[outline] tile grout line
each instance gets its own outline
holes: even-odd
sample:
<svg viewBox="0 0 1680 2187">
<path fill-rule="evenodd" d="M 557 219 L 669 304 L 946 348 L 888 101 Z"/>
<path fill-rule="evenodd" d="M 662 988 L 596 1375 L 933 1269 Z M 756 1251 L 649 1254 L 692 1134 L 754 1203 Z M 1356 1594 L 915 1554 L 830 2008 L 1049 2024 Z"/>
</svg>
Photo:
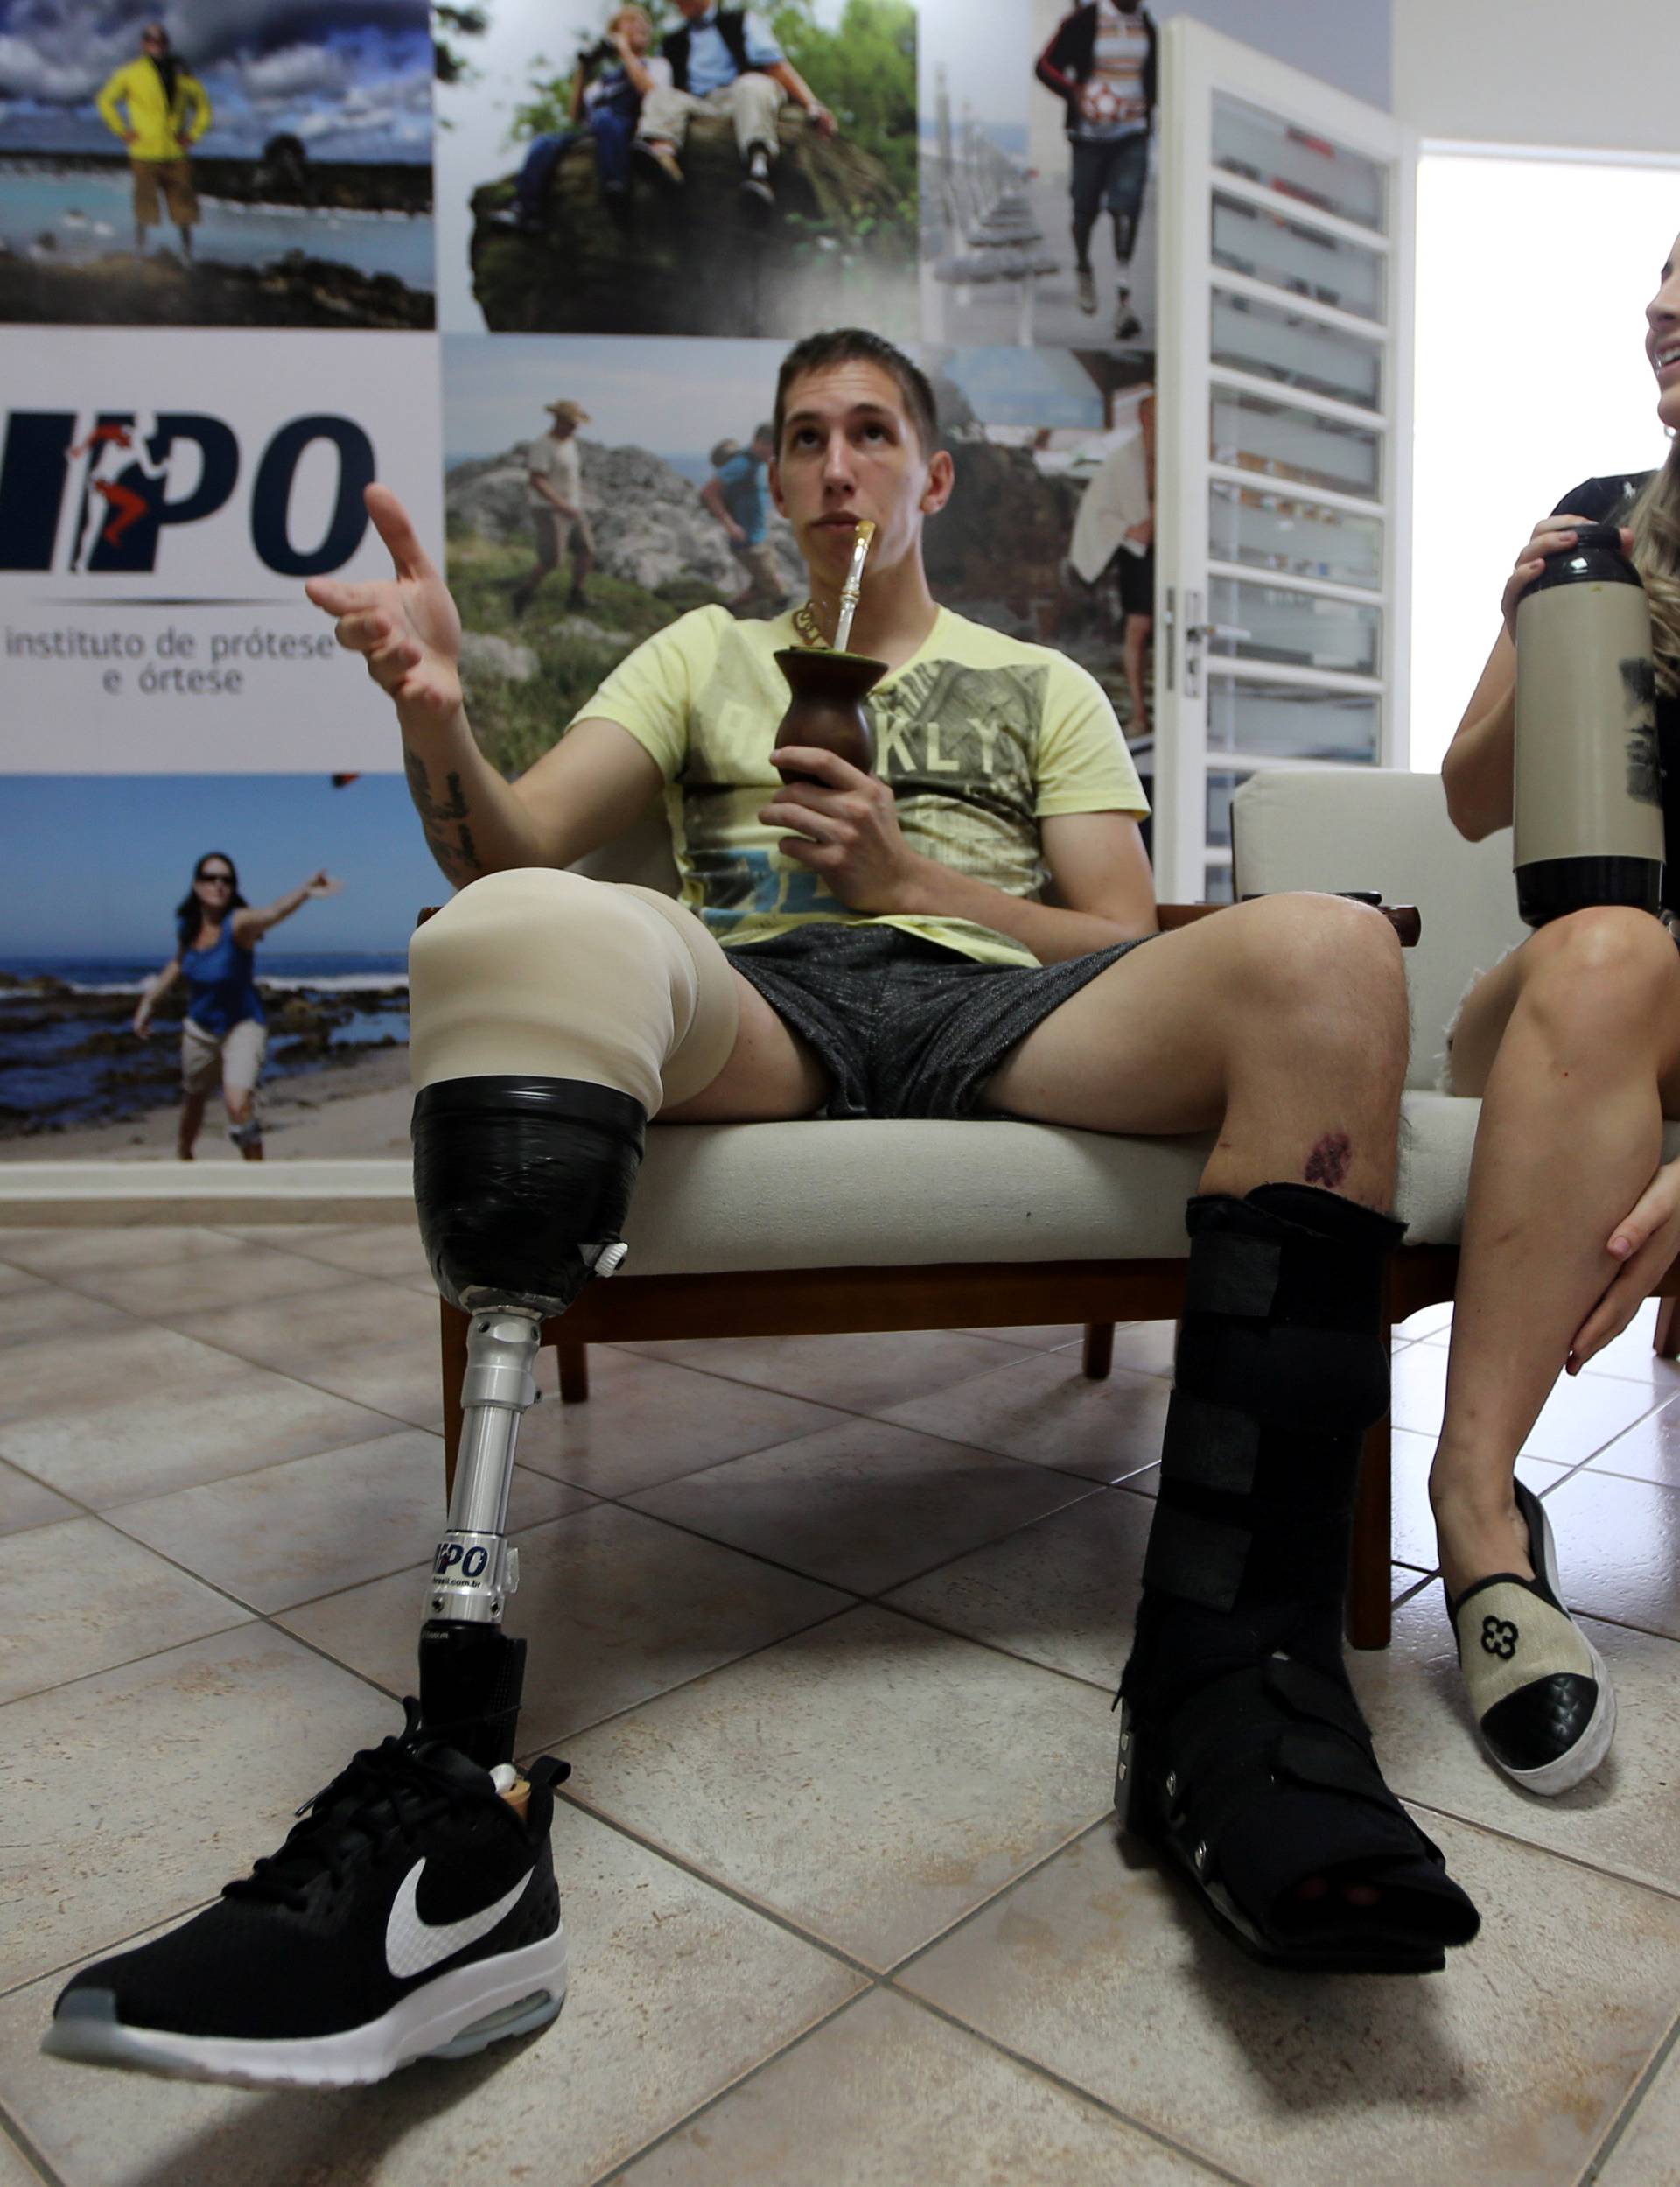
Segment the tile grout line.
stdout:
<svg viewBox="0 0 1680 2187">
<path fill-rule="evenodd" d="M 843 2015 L 886 1986 L 878 1977 L 826 2012 L 700 2101 L 697 2105 L 596 2175 L 588 2187 L 612 2187 L 633 2164 L 637 2163 L 705 2116 L 731 2095 L 802 2047 Z"/>
<path fill-rule="evenodd" d="M 1408 1806 L 1464 1827 L 1519 1850 L 1560 1861 L 1573 1869 L 1624 1887 L 1680 1903 L 1680 1882 L 1665 1883 L 1599 1863 L 1548 1844 L 1516 1836 L 1515 1833 L 1442 1805 L 1439 1801 L 1417 1797 L 1391 1785 L 1396 1796 Z"/>
<path fill-rule="evenodd" d="M 45 2187 L 67 2187 L 62 2176 L 38 2150 L 33 2140 L 4 2105 L 0 2102 L 0 2145 L 10 2143 L 18 2153 L 27 2168 L 38 2176 Z"/>
<path fill-rule="evenodd" d="M 1642 2103 L 1680 2043 L 1680 2018 L 1676 2019 L 1658 2043 L 1646 2066 L 1617 2111 L 1599 2145 L 1580 2176 L 1576 2187 L 1592 2187 L 1634 2120 Z"/>
<path fill-rule="evenodd" d="M 956 2029 L 1138 2134 L 1181 2161 L 1188 2161 L 1229 2187 L 1256 2187 L 1251 2177 L 1231 2171 L 1208 2155 L 1174 2140 L 1162 2129 L 1120 2108 L 1110 2100 L 962 2018 L 950 2010 L 912 1990 L 901 1990 L 894 1979 L 884 1985 Z"/>
<path fill-rule="evenodd" d="M 878 1979 L 864 1988 L 856 1991 L 814 2021 L 762 2058 L 758 2058 L 719 2089 L 715 2089 L 694 2106 L 694 2111 L 685 2111 L 680 2120 L 674 2120 L 645 2141 L 639 2141 L 626 2156 L 620 2156 L 603 2172 L 597 2172 L 587 2187 L 612 2187 L 631 2167 L 674 2140 L 730 2097 L 791 2054 L 802 2048 L 840 2017 L 884 1986 Z"/>
<path fill-rule="evenodd" d="M 739 1884 L 709 1869 L 624 1818 L 593 1805 L 578 1793 L 556 1786 L 555 1800 L 602 1826 L 789 1936 L 875 1985 L 888 1979 L 887 1970 L 874 1966 L 816 1931 L 803 1925 L 773 1903 L 757 1898 Z"/>
</svg>

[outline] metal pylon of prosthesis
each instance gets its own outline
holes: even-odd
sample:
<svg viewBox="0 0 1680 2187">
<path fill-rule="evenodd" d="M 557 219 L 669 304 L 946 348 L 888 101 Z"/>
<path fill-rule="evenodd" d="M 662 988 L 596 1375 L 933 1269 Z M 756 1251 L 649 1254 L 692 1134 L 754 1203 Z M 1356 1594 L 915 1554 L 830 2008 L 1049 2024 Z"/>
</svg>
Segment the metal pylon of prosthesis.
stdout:
<svg viewBox="0 0 1680 2187">
<path fill-rule="evenodd" d="M 537 1396 L 534 1370 L 542 1323 L 536 1311 L 511 1307 L 478 1312 L 472 1316 L 462 1394 L 463 1427 L 444 1532 L 438 1544 L 427 1595 L 430 1617 L 479 1625 L 500 1624 L 507 1600 L 518 1586 L 518 1551 L 505 1541 L 507 1514 L 520 1419 Z"/>
</svg>

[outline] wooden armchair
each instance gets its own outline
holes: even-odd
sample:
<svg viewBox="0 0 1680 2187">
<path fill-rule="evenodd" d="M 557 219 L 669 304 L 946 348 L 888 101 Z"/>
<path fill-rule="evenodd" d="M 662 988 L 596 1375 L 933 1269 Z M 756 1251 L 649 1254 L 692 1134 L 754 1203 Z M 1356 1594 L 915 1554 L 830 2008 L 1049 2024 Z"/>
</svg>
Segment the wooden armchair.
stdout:
<svg viewBox="0 0 1680 2187">
<path fill-rule="evenodd" d="M 626 1236 L 630 1250 L 623 1272 L 588 1286 L 570 1311 L 542 1331 L 558 1352 L 563 1402 L 587 1400 L 589 1344 L 642 1340 L 1084 1323 L 1084 1373 L 1107 1377 L 1116 1322 L 1176 1318 L 1181 1311 L 1186 1247 L 1182 1211 L 1209 1151 L 1207 1138 L 1129 1139 L 1012 1121 L 808 1122 L 684 1126 L 652 1130 Z M 1383 1645 L 1390 1616 L 1386 1431 L 1362 1501 L 1348 1630 L 1357 1645 Z M 651 814 L 626 838 L 583 865 L 593 877 L 676 888 L 663 818 Z M 442 1308 L 446 1447 L 452 1473 L 466 1353 L 466 1316 Z M 1169 929 L 1217 912 L 1219 906 L 1164 906 L 1161 922 Z M 1417 940 L 1417 913 L 1391 912 L 1404 941 Z"/>
</svg>

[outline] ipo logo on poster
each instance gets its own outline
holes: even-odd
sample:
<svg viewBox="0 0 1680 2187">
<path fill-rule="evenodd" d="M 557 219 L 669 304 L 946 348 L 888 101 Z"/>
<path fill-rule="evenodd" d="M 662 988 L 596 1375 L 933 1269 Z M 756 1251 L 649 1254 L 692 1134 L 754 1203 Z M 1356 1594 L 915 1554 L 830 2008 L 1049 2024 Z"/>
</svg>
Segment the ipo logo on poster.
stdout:
<svg viewBox="0 0 1680 2187">
<path fill-rule="evenodd" d="M 31 340 L 37 370 L 10 374 L 0 423 L 0 643 L 10 701 L 0 724 L 0 771 L 163 772 L 389 769 L 397 752 L 388 704 L 332 644 L 330 623 L 303 596 L 305 578 L 388 576 L 389 559 L 367 519 L 363 490 L 375 478 L 396 490 L 428 540 L 441 536 L 439 401 L 433 338 L 391 333 L 42 332 Z"/>
</svg>

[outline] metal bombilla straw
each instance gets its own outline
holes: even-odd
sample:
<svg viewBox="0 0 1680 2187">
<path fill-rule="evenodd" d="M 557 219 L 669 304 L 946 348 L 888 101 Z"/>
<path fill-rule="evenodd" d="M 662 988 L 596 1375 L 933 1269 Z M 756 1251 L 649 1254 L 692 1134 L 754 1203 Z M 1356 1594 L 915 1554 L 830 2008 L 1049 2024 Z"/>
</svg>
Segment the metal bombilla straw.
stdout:
<svg viewBox="0 0 1680 2187">
<path fill-rule="evenodd" d="M 834 646 L 836 652 L 846 653 L 852 624 L 858 606 L 864 565 L 876 528 L 872 520 L 861 519 L 857 522 L 854 550 L 848 574 L 842 590 Z"/>
<path fill-rule="evenodd" d="M 861 702 L 887 671 L 886 662 L 850 654 L 846 648 L 858 602 L 864 564 L 876 528 L 871 520 L 858 520 L 850 568 L 842 592 L 834 648 L 799 647 L 780 648 L 773 656 L 790 686 L 791 699 L 776 733 L 777 747 L 802 746 L 829 751 L 866 774 L 874 768 L 873 736 Z M 777 768 L 787 782 L 816 779 Z"/>
</svg>

